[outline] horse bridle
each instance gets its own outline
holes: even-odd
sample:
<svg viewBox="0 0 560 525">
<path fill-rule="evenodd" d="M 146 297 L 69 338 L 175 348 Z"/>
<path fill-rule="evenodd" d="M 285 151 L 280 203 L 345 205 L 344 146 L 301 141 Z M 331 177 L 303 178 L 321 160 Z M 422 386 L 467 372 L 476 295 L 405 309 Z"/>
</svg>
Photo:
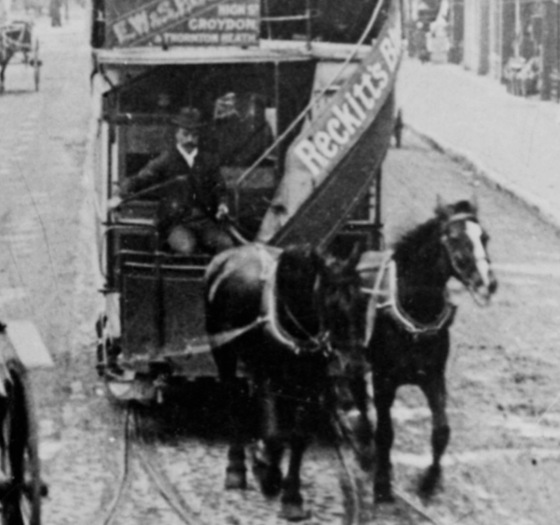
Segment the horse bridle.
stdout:
<svg viewBox="0 0 560 525">
<path fill-rule="evenodd" d="M 461 212 L 451 216 L 445 223 L 444 233 L 442 234 L 441 241 L 444 247 L 454 272 L 461 281 L 472 294 L 473 292 L 470 280 L 465 276 L 463 271 L 457 261 L 457 257 L 450 245 L 449 236 L 446 232 L 449 225 L 455 222 L 466 221 L 464 222 L 471 221 L 479 224 L 477 217 L 472 213 Z M 487 262 L 489 257 L 485 254 L 484 258 Z"/>
<path fill-rule="evenodd" d="M 313 301 L 316 311 L 319 312 L 319 329 L 316 335 L 309 333 L 307 330 L 296 317 L 292 311 L 286 304 L 282 304 L 282 308 L 290 320 L 299 331 L 305 335 L 306 341 L 301 340 L 293 337 L 297 347 L 297 353 L 304 348 L 310 352 L 321 351 L 327 354 L 332 353 L 331 338 L 331 334 L 325 325 L 324 315 L 318 297 L 321 287 L 322 276 L 318 272 L 313 285 Z"/>
<path fill-rule="evenodd" d="M 347 350 L 346 346 L 333 341 L 332 332 L 327 326 L 325 308 L 323 304 L 319 299 L 323 281 L 323 275 L 319 272 L 316 277 L 313 287 L 313 300 L 315 309 L 318 313 L 319 323 L 319 329 L 316 335 L 309 333 L 298 320 L 290 309 L 284 303 L 282 306 L 286 314 L 294 325 L 306 336 L 307 340 L 303 341 L 293 338 L 297 348 L 296 353 L 304 349 L 309 352 L 322 352 L 325 356 L 333 355 L 335 349 L 339 349 L 343 351 Z M 350 344 L 351 351 L 354 350 L 354 345 Z"/>
<path fill-rule="evenodd" d="M 304 350 L 308 352 L 314 352 L 321 351 L 327 354 L 331 353 L 330 333 L 325 327 L 323 315 L 319 315 L 320 323 L 319 331 L 317 335 L 310 334 L 301 324 L 287 305 L 279 301 L 275 292 L 276 281 L 275 276 L 277 265 L 276 261 L 269 270 L 265 283 L 263 294 L 263 303 L 262 307 L 263 313 L 261 320 L 270 336 L 279 343 L 297 355 Z M 279 304 L 290 319 L 299 330 L 308 338 L 304 340 L 295 337 L 284 329 L 281 325 L 278 318 L 278 306 Z M 321 285 L 321 275 L 318 273 L 313 286 L 313 296 L 315 301 Z"/>
</svg>

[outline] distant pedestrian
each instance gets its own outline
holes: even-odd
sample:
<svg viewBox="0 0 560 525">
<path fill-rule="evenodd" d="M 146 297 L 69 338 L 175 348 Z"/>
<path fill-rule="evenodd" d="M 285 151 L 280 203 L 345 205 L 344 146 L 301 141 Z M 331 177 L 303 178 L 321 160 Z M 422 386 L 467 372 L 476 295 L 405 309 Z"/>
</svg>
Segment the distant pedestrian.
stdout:
<svg viewBox="0 0 560 525">
<path fill-rule="evenodd" d="M 397 148 L 401 148 L 402 138 L 402 132 L 404 125 L 402 117 L 402 111 L 399 107 L 396 114 L 393 132 L 395 139 L 395 143 Z"/>
<path fill-rule="evenodd" d="M 49 12 L 51 19 L 51 27 L 59 27 L 62 25 L 61 20 L 61 16 L 62 0 L 50 0 Z"/>
</svg>

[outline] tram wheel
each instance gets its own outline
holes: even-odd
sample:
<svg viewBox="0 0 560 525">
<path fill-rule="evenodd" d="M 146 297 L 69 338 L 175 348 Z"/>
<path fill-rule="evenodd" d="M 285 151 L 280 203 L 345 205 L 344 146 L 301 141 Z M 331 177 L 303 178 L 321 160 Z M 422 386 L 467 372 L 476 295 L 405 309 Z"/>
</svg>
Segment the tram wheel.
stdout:
<svg viewBox="0 0 560 525">
<path fill-rule="evenodd" d="M 38 431 L 31 391 L 26 371 L 20 363 L 9 361 L 8 368 L 10 379 L 6 385 L 8 397 L 1 399 L 1 406 L 0 465 L 3 478 L 0 482 L 1 511 L 2 525 L 41 525 L 41 498 L 47 490 L 43 488 L 40 476 L 40 463 L 38 451 Z"/>
</svg>

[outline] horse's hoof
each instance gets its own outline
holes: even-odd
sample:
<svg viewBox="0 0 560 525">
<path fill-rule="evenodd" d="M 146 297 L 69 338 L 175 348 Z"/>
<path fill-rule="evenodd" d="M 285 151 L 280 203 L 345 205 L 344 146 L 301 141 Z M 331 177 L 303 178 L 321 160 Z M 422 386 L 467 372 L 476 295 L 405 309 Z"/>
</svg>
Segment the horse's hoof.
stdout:
<svg viewBox="0 0 560 525">
<path fill-rule="evenodd" d="M 356 458 L 358 462 L 359 466 L 362 471 L 370 473 L 373 472 L 375 465 L 375 460 L 376 456 L 374 447 L 358 447 Z"/>
<path fill-rule="evenodd" d="M 288 521 L 301 521 L 309 519 L 311 516 L 311 511 L 304 509 L 303 504 L 291 503 L 282 503 L 282 507 L 280 513 L 280 518 L 284 519 Z"/>
<path fill-rule="evenodd" d="M 244 490 L 247 488 L 247 484 L 246 475 L 244 471 L 227 470 L 226 474 L 225 487 L 226 490 Z"/>
<path fill-rule="evenodd" d="M 395 500 L 390 483 L 376 483 L 374 490 L 375 503 L 378 504 L 390 503 L 394 503 Z"/>
<path fill-rule="evenodd" d="M 441 475 L 441 468 L 438 464 L 437 466 L 432 465 L 421 478 L 418 491 L 420 496 L 425 499 L 432 497 L 440 485 Z"/>
<path fill-rule="evenodd" d="M 276 497 L 280 493 L 282 486 L 282 471 L 277 467 L 269 466 L 263 463 L 257 462 L 253 465 L 253 474 L 258 481 L 262 492 L 267 497 Z"/>
</svg>

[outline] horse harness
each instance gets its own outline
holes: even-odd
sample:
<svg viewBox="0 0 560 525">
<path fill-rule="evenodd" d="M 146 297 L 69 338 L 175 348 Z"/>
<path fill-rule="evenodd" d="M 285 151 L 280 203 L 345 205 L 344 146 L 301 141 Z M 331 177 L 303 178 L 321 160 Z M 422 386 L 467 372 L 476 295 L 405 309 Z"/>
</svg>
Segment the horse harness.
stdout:
<svg viewBox="0 0 560 525">
<path fill-rule="evenodd" d="M 6 359 L 2 347 L 3 343 L 2 338 L 6 335 L 7 327 L 5 324 L 0 321 L 0 400 L 4 399 L 8 397 L 7 385 L 11 383 L 12 381 L 11 375 L 7 365 Z"/>
<path fill-rule="evenodd" d="M 398 282 L 397 267 L 391 250 L 386 252 L 367 252 L 369 260 L 363 261 L 359 264 L 357 269 L 360 274 L 370 273 L 372 286 L 362 286 L 362 292 L 370 296 L 368 303 L 364 343 L 368 345 L 373 334 L 377 311 L 382 312 L 392 318 L 402 329 L 410 334 L 416 339 L 434 336 L 453 322 L 456 306 L 450 300 L 446 291 L 445 296 L 445 303 L 443 309 L 435 320 L 430 323 L 422 323 L 414 319 L 403 309 L 398 297 Z"/>
<path fill-rule="evenodd" d="M 6 26 L 0 26 L 0 57 L 4 49 L 18 49 L 26 43 L 24 39 L 25 37 L 25 27 L 19 27 L 15 25 L 8 25 Z M 18 32 L 18 37 L 14 38 L 8 34 L 11 32 Z"/>
<path fill-rule="evenodd" d="M 321 327 L 319 334 L 315 335 L 307 333 L 286 305 L 284 307 L 286 313 L 292 322 L 303 332 L 308 336 L 306 340 L 297 338 L 286 331 L 280 323 L 278 315 L 278 303 L 276 289 L 276 277 L 279 261 L 280 250 L 271 251 L 263 246 L 258 245 L 258 249 L 262 267 L 260 279 L 263 284 L 263 289 L 261 299 L 261 313 L 251 324 L 214 334 L 209 336 L 211 344 L 215 348 L 222 346 L 255 329 L 262 328 L 269 337 L 286 349 L 297 355 L 303 352 L 311 353 L 320 351 L 329 356 L 332 352 L 329 331 Z M 317 291 L 320 285 L 320 275 L 317 275 L 313 289 Z"/>
</svg>

